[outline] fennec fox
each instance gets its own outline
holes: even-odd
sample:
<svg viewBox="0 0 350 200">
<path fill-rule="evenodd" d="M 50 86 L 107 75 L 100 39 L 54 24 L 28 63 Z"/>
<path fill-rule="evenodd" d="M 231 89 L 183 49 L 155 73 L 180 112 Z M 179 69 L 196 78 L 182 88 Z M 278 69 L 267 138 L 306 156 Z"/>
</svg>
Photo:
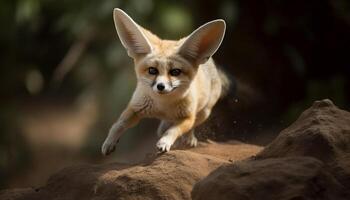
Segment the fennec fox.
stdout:
<svg viewBox="0 0 350 200">
<path fill-rule="evenodd" d="M 117 122 L 113 124 L 105 141 L 102 147 L 102 154 L 107 155 L 114 151 L 116 144 L 124 131 L 138 123 L 141 118 L 156 118 L 161 120 L 157 132 L 160 138 L 156 145 L 159 150 L 167 153 L 178 138 L 186 133 L 186 143 L 191 146 L 197 146 L 197 140 L 194 134 L 194 128 L 203 123 L 209 116 L 213 107 L 221 96 L 229 82 L 225 75 L 217 69 L 213 60 L 211 57 L 219 47 L 223 39 L 226 26 L 224 20 L 219 19 L 207 23 L 201 26 L 188 36 L 177 41 L 169 40 L 163 40 L 137 24 L 121 9 L 116 8 L 114 11 L 114 20 L 116 29 L 121 42 L 134 62 L 137 79 L 137 85 L 132 97 L 128 105 L 121 115 Z"/>
</svg>

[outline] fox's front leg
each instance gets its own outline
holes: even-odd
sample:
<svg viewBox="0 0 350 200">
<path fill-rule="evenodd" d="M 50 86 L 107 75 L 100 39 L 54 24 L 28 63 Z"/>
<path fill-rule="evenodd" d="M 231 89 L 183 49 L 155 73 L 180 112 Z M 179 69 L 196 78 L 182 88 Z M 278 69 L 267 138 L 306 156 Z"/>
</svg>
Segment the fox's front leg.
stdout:
<svg viewBox="0 0 350 200">
<path fill-rule="evenodd" d="M 161 137 L 167 129 L 169 129 L 172 124 L 170 122 L 163 120 L 162 120 L 159 125 L 157 131 L 158 138 L 159 137 Z"/>
<path fill-rule="evenodd" d="M 191 130 L 193 126 L 195 121 L 195 117 L 193 116 L 186 118 L 174 123 L 164 134 L 157 143 L 157 147 L 160 151 L 165 152 L 169 151 L 172 145 L 173 145 L 177 138 Z"/>
<path fill-rule="evenodd" d="M 105 140 L 102 146 L 102 153 L 103 155 L 107 155 L 114 151 L 115 150 L 115 146 L 118 142 L 119 139 L 125 130 L 134 126 L 139 122 L 140 118 L 130 107 L 127 107 L 123 112 L 116 123 L 113 124 L 106 139 Z"/>
</svg>

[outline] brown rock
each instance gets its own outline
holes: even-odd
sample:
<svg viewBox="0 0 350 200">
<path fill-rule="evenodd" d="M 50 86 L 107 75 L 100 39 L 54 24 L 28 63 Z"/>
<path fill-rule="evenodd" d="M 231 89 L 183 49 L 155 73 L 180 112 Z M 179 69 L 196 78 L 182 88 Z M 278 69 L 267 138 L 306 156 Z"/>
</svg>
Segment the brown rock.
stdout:
<svg viewBox="0 0 350 200">
<path fill-rule="evenodd" d="M 244 144 L 232 141 L 225 144 L 221 144 L 212 142 L 204 144 L 203 143 L 197 148 L 189 150 L 174 150 L 156 157 L 138 165 L 130 166 L 123 165 L 116 163 L 105 165 L 94 166 L 88 165 L 67 168 L 54 175 L 48 180 L 47 184 L 36 191 L 33 190 L 25 195 L 18 197 L 14 196 L 15 191 L 6 191 L 0 198 L 1 200 L 6 195 L 15 197 L 7 199 L 29 199 L 42 200 L 51 199 L 55 200 L 76 199 L 146 199 L 191 199 L 191 192 L 194 184 L 206 176 L 212 171 L 221 165 L 229 163 L 229 160 L 243 159 L 256 154 L 262 148 L 252 145 Z"/>
<path fill-rule="evenodd" d="M 299 118 L 289 127 L 281 132 L 279 136 L 260 153 L 255 157 L 258 159 L 275 158 L 293 156 L 308 156 L 316 158 L 324 162 L 342 184 L 343 184 L 350 189 L 350 113 L 338 108 L 329 100 L 323 100 L 321 101 L 316 101 L 312 106 L 312 107 L 303 112 Z"/>
<path fill-rule="evenodd" d="M 255 160 L 250 159 L 222 167 L 216 170 L 195 185 L 192 195 L 193 199 L 350 199 L 349 190 L 350 192 L 350 113 L 338 108 L 329 100 L 324 100 L 320 101 L 316 101 L 313 106 L 302 113 L 298 120 L 289 127 L 281 132 L 279 136 L 254 158 Z"/>
<path fill-rule="evenodd" d="M 261 159 L 291 156 L 311 156 L 327 163 L 332 162 L 339 156 L 350 153 L 350 113 L 338 108 L 329 100 L 323 100 L 321 101 L 316 101 L 312 106 L 312 107 L 303 112 L 299 118 L 292 125 L 281 132 L 278 137 L 265 148 L 257 157 Z"/>
<path fill-rule="evenodd" d="M 0 191 L 0 199 L 3 200 L 21 199 L 25 199 L 25 197 L 32 194 L 35 190 L 34 190 L 31 188 L 23 188 L 19 189 L 8 189 Z"/>
<path fill-rule="evenodd" d="M 262 199 L 274 200 L 301 199 L 317 199 L 321 200 L 332 199 L 346 200 L 345 189 L 328 171 L 324 169 L 324 164 L 320 161 L 316 159 L 308 157 L 288 157 L 290 158 L 268 159 L 258 161 L 254 160 L 238 162 L 232 165 L 227 165 L 219 168 L 212 173 L 206 178 L 195 185 L 192 194 L 193 199 L 214 200 L 218 199 L 223 200 L 239 200 Z"/>
</svg>

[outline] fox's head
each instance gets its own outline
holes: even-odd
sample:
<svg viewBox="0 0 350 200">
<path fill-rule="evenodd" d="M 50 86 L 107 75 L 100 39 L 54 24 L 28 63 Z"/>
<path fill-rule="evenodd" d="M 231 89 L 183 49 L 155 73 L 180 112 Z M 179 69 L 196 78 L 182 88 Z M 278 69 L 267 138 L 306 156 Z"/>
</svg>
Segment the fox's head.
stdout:
<svg viewBox="0 0 350 200">
<path fill-rule="evenodd" d="M 203 25 L 186 37 L 177 41 L 163 40 L 137 24 L 122 10 L 116 8 L 114 11 L 114 21 L 117 32 L 123 46 L 127 49 L 128 55 L 134 59 L 135 69 L 139 85 L 146 89 L 151 89 L 153 94 L 162 96 L 175 95 L 180 95 L 186 92 L 197 73 L 198 67 L 209 59 L 216 51 L 219 47 L 223 39 L 226 26 L 224 20 L 214 20 Z"/>
</svg>

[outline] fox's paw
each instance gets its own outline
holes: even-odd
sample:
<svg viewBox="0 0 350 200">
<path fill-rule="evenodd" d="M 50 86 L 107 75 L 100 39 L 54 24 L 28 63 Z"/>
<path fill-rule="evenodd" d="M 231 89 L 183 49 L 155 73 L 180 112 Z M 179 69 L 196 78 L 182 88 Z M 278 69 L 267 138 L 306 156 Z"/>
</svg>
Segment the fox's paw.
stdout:
<svg viewBox="0 0 350 200">
<path fill-rule="evenodd" d="M 113 141 L 108 139 L 106 139 L 102 146 L 102 147 L 101 151 L 103 155 L 107 156 L 108 155 L 114 151 L 117 143 L 119 142 L 119 138 L 117 141 Z"/>
<path fill-rule="evenodd" d="M 194 134 L 190 134 L 192 135 L 188 137 L 187 140 L 187 144 L 191 147 L 196 147 L 198 142 L 198 140 Z"/>
<path fill-rule="evenodd" d="M 188 133 L 190 134 L 187 134 L 181 137 L 181 138 L 178 144 L 181 147 L 196 147 L 198 142 L 198 140 L 194 134 L 192 133 Z"/>
<path fill-rule="evenodd" d="M 169 135 L 161 137 L 159 141 L 158 141 L 156 145 L 159 151 L 163 152 L 167 152 L 170 151 L 171 146 L 173 145 L 174 141 L 173 137 Z"/>
</svg>

